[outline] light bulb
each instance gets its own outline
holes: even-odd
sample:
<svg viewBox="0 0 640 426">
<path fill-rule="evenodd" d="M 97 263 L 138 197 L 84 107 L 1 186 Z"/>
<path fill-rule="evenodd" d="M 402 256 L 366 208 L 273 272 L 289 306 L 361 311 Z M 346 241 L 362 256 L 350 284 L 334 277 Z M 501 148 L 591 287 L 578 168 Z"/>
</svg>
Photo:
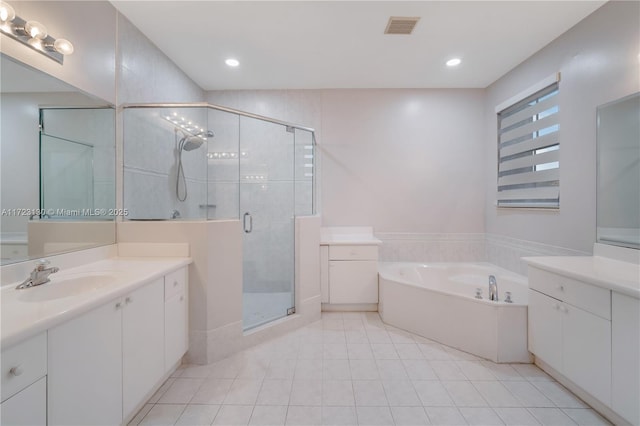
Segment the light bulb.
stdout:
<svg viewBox="0 0 640 426">
<path fill-rule="evenodd" d="M 41 40 L 47 38 L 47 31 L 46 27 L 42 24 L 36 21 L 28 21 L 25 25 L 25 31 L 33 38 Z"/>
<path fill-rule="evenodd" d="M 239 66 L 239 62 L 238 60 L 233 58 L 230 58 L 225 60 L 226 65 L 227 65 L 231 67 L 235 67 Z"/>
<path fill-rule="evenodd" d="M 15 12 L 12 6 L 5 2 L 0 2 L 0 20 L 2 23 L 9 22 L 13 21 L 15 18 Z"/>
<path fill-rule="evenodd" d="M 69 41 L 65 39 L 60 38 L 60 39 L 55 40 L 54 45 L 53 43 L 54 48 L 57 52 L 62 54 L 65 55 L 70 55 L 74 52 L 74 48 L 73 44 Z"/>
<path fill-rule="evenodd" d="M 461 63 L 461 59 L 459 58 L 452 58 L 446 62 L 446 65 L 449 67 L 453 67 L 457 66 Z"/>
</svg>

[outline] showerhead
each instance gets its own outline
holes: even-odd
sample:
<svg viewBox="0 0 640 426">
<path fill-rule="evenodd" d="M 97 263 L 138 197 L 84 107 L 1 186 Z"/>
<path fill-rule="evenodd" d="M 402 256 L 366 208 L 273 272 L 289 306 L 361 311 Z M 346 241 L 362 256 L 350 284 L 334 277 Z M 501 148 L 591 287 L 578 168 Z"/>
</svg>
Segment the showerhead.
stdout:
<svg viewBox="0 0 640 426">
<path fill-rule="evenodd" d="M 191 151 L 196 149 L 200 147 L 206 139 L 206 138 L 213 137 L 214 133 L 209 130 L 199 132 L 193 135 L 186 136 L 182 139 L 181 148 L 185 151 Z"/>
</svg>

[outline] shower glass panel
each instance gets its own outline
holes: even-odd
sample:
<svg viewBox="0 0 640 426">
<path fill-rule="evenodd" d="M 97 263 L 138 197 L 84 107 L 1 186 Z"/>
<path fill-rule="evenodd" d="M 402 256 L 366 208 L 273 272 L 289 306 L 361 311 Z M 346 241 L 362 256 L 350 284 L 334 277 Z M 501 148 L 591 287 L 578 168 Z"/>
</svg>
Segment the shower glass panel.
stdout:
<svg viewBox="0 0 640 426">
<path fill-rule="evenodd" d="M 240 115 L 220 110 L 210 109 L 208 113 L 209 128 L 216 133 L 214 137 L 209 139 L 207 158 L 208 164 L 208 196 L 206 210 L 208 219 L 238 219 L 240 185 L 239 184 L 239 166 L 240 158 L 246 158 L 246 152 L 239 152 Z"/>
<path fill-rule="evenodd" d="M 240 117 L 240 219 L 244 230 L 243 247 L 243 325 L 245 330 L 256 327 L 287 315 L 287 310 L 294 307 L 294 282 L 295 180 L 294 161 L 295 135 L 293 130 L 283 125 L 246 117 Z"/>
</svg>

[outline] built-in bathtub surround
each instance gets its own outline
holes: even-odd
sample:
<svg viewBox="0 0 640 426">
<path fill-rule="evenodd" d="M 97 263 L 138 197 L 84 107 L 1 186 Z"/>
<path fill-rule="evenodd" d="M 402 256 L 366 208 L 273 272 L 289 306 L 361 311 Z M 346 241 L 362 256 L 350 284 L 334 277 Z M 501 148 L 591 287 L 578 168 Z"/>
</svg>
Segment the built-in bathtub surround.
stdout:
<svg viewBox="0 0 640 426">
<path fill-rule="evenodd" d="M 526 278 L 490 264 L 472 263 L 442 263 L 424 264 L 391 262 L 380 264 L 380 295 L 379 312 L 384 322 L 388 324 L 490 360 L 494 362 L 532 362 L 527 348 L 527 307 L 528 299 Z M 497 280 L 498 301 L 489 300 L 489 289 L 490 275 Z"/>
<path fill-rule="evenodd" d="M 383 242 L 380 249 L 380 260 L 384 262 L 479 262 L 486 261 L 485 242 L 485 233 L 417 233 L 395 232 L 375 232 L 375 236 Z"/>
</svg>

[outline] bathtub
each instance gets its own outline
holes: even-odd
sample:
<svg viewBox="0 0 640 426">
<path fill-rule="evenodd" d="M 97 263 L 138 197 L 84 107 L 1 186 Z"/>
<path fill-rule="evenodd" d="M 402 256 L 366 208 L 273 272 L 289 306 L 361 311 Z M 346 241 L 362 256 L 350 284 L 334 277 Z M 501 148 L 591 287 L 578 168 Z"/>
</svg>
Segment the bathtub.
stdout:
<svg viewBox="0 0 640 426">
<path fill-rule="evenodd" d="M 430 264 L 408 263 L 380 263 L 379 269 L 379 312 L 384 322 L 427 338 L 495 362 L 531 362 L 531 356 L 527 349 L 527 303 L 528 287 L 527 278 L 488 263 L 438 263 Z M 489 300 L 489 275 L 494 275 L 497 281 L 499 302 Z M 512 304 L 505 302 L 506 291 L 511 293 Z M 476 298 L 477 289 L 481 289 L 482 299 Z"/>
</svg>

